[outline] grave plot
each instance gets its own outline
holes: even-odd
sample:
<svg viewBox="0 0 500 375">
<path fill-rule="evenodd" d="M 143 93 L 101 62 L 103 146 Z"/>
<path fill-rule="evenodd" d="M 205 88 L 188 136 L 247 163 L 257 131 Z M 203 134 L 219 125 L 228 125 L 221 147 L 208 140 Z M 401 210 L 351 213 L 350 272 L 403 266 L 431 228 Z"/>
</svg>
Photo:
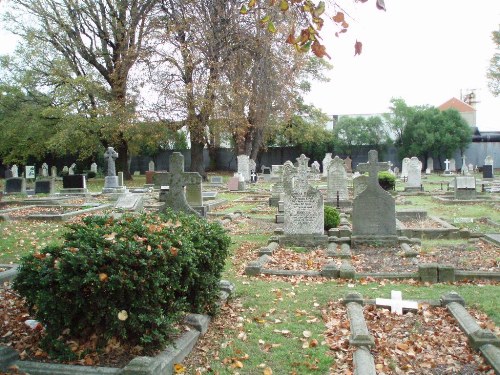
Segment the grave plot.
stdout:
<svg viewBox="0 0 500 375">
<path fill-rule="evenodd" d="M 485 358 L 468 343 L 468 337 L 461 329 L 459 323 L 446 307 L 437 306 L 440 301 L 431 301 L 434 306 L 428 303 L 418 303 L 418 309 L 409 311 L 403 310 L 403 314 L 397 314 L 386 308 L 374 304 L 351 306 L 352 302 L 345 305 L 340 301 L 331 301 L 323 314 L 327 329 L 325 333 L 326 341 L 332 351 L 335 361 L 331 369 L 332 373 L 352 373 L 354 367 L 362 368 L 367 373 L 392 375 L 393 374 L 482 374 L 493 375 L 495 372 Z M 500 330 L 486 315 L 471 309 L 466 309 L 482 328 L 490 330 L 498 337 Z M 351 309 L 358 310 L 359 315 L 353 321 Z M 363 345 L 362 338 L 366 341 Z"/>
<path fill-rule="evenodd" d="M 234 200 L 234 202 L 249 203 L 259 202 L 264 203 L 268 203 L 270 195 L 245 195 L 240 198 Z"/>
<path fill-rule="evenodd" d="M 110 204 L 92 203 L 87 203 L 83 205 L 74 204 L 54 205 L 40 205 L 42 206 L 34 205 L 24 206 L 3 210 L 0 211 L 0 216 L 7 220 L 45 220 L 66 221 L 74 217 L 89 214 L 94 214 L 111 206 Z"/>
</svg>

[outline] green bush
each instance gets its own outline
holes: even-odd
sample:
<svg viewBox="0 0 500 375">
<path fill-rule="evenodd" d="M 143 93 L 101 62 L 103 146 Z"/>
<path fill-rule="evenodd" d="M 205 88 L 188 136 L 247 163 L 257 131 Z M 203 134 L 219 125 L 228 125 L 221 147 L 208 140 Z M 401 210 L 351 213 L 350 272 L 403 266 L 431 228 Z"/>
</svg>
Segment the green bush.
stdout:
<svg viewBox="0 0 500 375">
<path fill-rule="evenodd" d="M 340 221 L 340 217 L 339 213 L 336 208 L 329 206 L 324 206 L 324 229 L 327 230 L 332 229 L 330 228 L 335 228 L 339 225 Z"/>
<path fill-rule="evenodd" d="M 88 179 L 95 178 L 97 174 L 95 173 L 97 172 L 91 171 L 87 171 L 86 174 Z"/>
<path fill-rule="evenodd" d="M 231 240 L 219 224 L 209 222 L 196 216 L 168 212 L 133 216 L 125 215 L 119 219 L 103 216 L 86 217 L 81 224 L 70 224 L 63 245 L 47 247 L 40 252 L 23 257 L 13 288 L 26 298 L 28 306 L 37 319 L 46 327 L 47 337 L 45 350 L 62 354 L 60 336 L 86 338 L 93 334 L 105 339 L 113 337 L 151 349 L 159 348 L 170 341 L 174 328 L 185 312 L 215 314 L 219 292 L 219 282 Z"/>
<path fill-rule="evenodd" d="M 395 188 L 396 179 L 394 175 L 388 171 L 382 171 L 378 173 L 378 181 L 381 187 L 385 190 L 394 190 Z"/>
</svg>

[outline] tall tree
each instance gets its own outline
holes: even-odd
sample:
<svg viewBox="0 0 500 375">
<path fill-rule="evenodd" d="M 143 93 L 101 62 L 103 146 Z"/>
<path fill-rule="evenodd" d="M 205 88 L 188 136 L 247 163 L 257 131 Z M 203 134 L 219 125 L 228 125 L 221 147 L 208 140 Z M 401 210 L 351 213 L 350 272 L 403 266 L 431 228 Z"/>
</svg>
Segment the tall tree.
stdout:
<svg viewBox="0 0 500 375">
<path fill-rule="evenodd" d="M 155 19 L 152 15 L 159 0 L 128 1 L 110 0 L 11 0 L 12 8 L 9 19 L 14 25 L 11 30 L 25 39 L 32 38 L 48 44 L 64 58 L 71 68 L 74 76 L 81 77 L 87 75 L 89 67 L 106 82 L 108 89 L 109 116 L 112 120 L 107 123 L 113 130 L 103 129 L 100 138 L 103 146 L 114 146 L 120 155 L 116 163 L 127 179 L 131 178 L 128 166 L 129 149 L 125 131 L 133 113 L 133 103 L 129 95 L 130 72 L 145 49 L 147 39 Z"/>
<path fill-rule="evenodd" d="M 490 66 L 487 73 L 488 81 L 488 85 L 491 92 L 496 96 L 500 95 L 500 26 L 498 31 L 493 31 L 492 35 L 492 39 L 496 47 L 496 51 L 490 61 Z"/>
</svg>

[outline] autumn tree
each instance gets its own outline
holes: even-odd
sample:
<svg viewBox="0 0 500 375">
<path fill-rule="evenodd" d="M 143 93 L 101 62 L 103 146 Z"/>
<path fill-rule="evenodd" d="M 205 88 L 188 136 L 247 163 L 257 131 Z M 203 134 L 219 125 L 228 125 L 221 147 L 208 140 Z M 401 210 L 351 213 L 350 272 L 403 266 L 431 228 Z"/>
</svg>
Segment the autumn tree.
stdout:
<svg viewBox="0 0 500 375">
<path fill-rule="evenodd" d="M 147 50 L 147 42 L 155 20 L 154 13 L 159 0 L 146 0 L 139 2 L 126 2 L 115 0 L 106 1 L 100 0 L 61 1 L 49 0 L 12 0 L 10 3 L 12 8 L 8 16 L 12 31 L 26 40 L 31 38 L 45 45 L 49 45 L 51 49 L 64 59 L 70 68 L 72 78 L 85 77 L 91 72 L 104 82 L 107 88 L 105 116 L 109 119 L 104 123 L 100 122 L 99 139 L 103 146 L 114 146 L 120 155 L 117 161 L 118 168 L 123 171 L 126 178 L 131 178 L 128 168 L 129 147 L 126 132 L 134 112 L 134 104 L 130 95 L 130 75 L 134 66 Z M 103 116 L 94 97 L 93 91 L 89 89 L 86 93 L 96 116 Z"/>
<path fill-rule="evenodd" d="M 488 81 L 488 86 L 490 90 L 494 96 L 500 96 L 500 27 L 499 30 L 492 33 L 492 39 L 496 47 L 496 51 L 490 61 L 490 65 L 487 73 Z"/>
</svg>

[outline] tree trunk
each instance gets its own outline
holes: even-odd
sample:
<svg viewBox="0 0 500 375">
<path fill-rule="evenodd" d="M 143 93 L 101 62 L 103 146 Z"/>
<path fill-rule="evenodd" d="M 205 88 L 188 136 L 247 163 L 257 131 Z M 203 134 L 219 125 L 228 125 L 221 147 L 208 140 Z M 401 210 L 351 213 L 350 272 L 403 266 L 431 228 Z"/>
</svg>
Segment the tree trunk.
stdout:
<svg viewBox="0 0 500 375">
<path fill-rule="evenodd" d="M 133 179 L 130 171 L 128 162 L 129 156 L 128 149 L 128 145 L 126 141 L 120 133 L 119 144 L 115 145 L 115 149 L 118 153 L 118 157 L 116 160 L 116 166 L 117 171 L 123 172 L 124 176 L 124 180 L 130 181 Z"/>
<path fill-rule="evenodd" d="M 191 141 L 191 172 L 198 172 L 202 177 L 205 181 L 207 177 L 204 166 L 203 149 L 204 151 L 204 142 L 199 142 Z"/>
</svg>

